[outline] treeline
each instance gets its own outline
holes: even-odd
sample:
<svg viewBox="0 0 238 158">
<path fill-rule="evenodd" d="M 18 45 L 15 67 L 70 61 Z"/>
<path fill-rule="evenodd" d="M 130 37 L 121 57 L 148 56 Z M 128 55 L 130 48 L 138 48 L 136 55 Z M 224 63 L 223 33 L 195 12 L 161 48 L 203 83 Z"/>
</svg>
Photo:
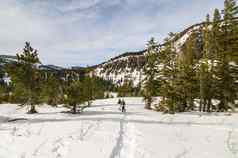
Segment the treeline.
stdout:
<svg viewBox="0 0 238 158">
<path fill-rule="evenodd" d="M 92 76 L 88 75 L 90 70 L 84 70 L 86 71 L 84 75 L 80 77 L 76 75 L 69 76 L 69 72 L 67 79 L 59 77 L 57 73 L 46 71 L 39 69 L 40 62 L 37 50 L 33 49 L 27 41 L 22 53 L 17 54 L 17 62 L 7 64 L 0 69 L 0 76 L 1 80 L 0 85 L 0 101 L 2 102 L 17 103 L 21 105 L 26 105 L 30 106 L 28 113 L 37 113 L 36 106 L 46 103 L 50 105 L 55 106 L 62 104 L 72 109 L 72 112 L 75 113 L 80 112 L 84 108 L 90 105 L 92 100 L 103 98 L 105 97 L 105 92 L 110 90 L 114 88 L 114 85 L 108 81 L 105 81 L 99 78 Z M 7 83 L 3 80 L 6 72 L 10 78 L 10 82 Z M 71 72 L 72 75 L 75 72 Z"/>
<path fill-rule="evenodd" d="M 182 47 L 178 47 L 173 39 L 178 35 L 170 33 L 171 37 L 165 41 L 166 45 L 158 49 L 157 44 L 153 38 L 148 42 L 148 48 L 146 56 L 146 65 L 144 71 L 146 76 L 143 87 L 143 93 L 147 109 L 151 109 L 154 97 L 159 95 L 162 98 L 159 104 L 154 106 L 158 111 L 162 111 L 170 113 L 181 112 L 196 110 L 206 112 L 219 111 L 217 112 L 227 111 L 236 107 L 238 98 L 238 17 L 238 7 L 235 0 L 225 0 L 224 5 L 224 10 L 220 11 L 215 9 L 212 21 L 208 14 L 206 18 L 206 22 L 197 29 L 191 32 L 188 39 Z"/>
</svg>

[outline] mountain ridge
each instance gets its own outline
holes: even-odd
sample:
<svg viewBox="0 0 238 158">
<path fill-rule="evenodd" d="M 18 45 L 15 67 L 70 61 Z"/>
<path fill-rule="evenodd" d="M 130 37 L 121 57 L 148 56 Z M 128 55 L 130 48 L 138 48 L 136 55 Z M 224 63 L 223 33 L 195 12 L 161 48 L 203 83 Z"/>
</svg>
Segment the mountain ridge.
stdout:
<svg viewBox="0 0 238 158">
<path fill-rule="evenodd" d="M 145 64 L 145 54 L 147 50 L 148 49 L 144 49 L 144 50 L 132 52 L 128 52 L 121 54 L 102 63 L 91 67 L 93 72 L 95 76 L 103 78 L 105 80 L 111 80 L 114 84 L 121 85 L 127 81 L 132 81 L 135 87 L 140 85 L 140 84 L 143 80 L 145 76 L 143 74 L 143 68 Z M 192 25 L 189 27 L 178 33 L 173 33 L 173 38 L 168 38 L 168 41 L 173 41 L 178 52 L 180 52 L 182 47 L 193 32 L 197 31 L 197 32 L 201 31 L 200 28 L 204 26 L 207 22 L 203 22 Z M 162 43 L 164 44 L 158 44 L 157 47 L 162 48 L 166 46 L 167 42 Z M 132 62 L 136 62 L 134 64 L 130 63 Z"/>
</svg>

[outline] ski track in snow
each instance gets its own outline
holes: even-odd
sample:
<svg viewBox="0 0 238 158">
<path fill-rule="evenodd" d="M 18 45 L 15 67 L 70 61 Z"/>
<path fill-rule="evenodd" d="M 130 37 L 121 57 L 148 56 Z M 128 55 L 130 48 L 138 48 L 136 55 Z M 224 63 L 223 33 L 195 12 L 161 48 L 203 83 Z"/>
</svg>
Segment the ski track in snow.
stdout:
<svg viewBox="0 0 238 158">
<path fill-rule="evenodd" d="M 125 114 L 122 119 L 121 117 L 119 124 L 120 124 L 119 133 L 118 133 L 119 135 L 117 139 L 116 144 L 113 149 L 110 155 L 110 158 L 121 158 L 121 151 L 124 145 L 123 142 L 124 144 L 125 130 L 125 124 L 124 126 L 125 122 L 124 124 L 126 116 Z"/>
<path fill-rule="evenodd" d="M 112 150 L 112 151 L 109 158 L 150 158 L 150 157 L 143 147 L 139 147 L 142 146 L 138 144 L 138 139 L 141 135 L 137 130 L 134 125 L 135 124 L 127 120 L 130 117 L 126 114 L 124 114 L 124 115 L 120 120 L 119 125 L 120 123 L 120 126 L 117 139 L 116 144 Z"/>
</svg>

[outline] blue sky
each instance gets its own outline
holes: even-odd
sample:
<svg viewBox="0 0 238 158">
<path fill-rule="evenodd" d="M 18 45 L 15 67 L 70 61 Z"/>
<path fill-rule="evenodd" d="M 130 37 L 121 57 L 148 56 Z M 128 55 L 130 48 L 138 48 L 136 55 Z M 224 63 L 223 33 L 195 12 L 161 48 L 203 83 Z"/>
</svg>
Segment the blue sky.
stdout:
<svg viewBox="0 0 238 158">
<path fill-rule="evenodd" d="M 5 54 L 14 54 L 22 50 L 25 41 L 30 41 L 33 47 L 39 50 L 41 61 L 45 64 L 53 64 L 66 67 L 75 66 L 84 66 L 97 64 L 127 51 L 135 51 L 144 49 L 146 43 L 152 35 L 161 43 L 169 32 L 176 32 L 181 31 L 192 24 L 203 21 L 207 13 L 212 13 L 215 7 L 221 9 L 223 6 L 223 0 L 0 0 L 1 3 L 0 8 L 0 53 Z"/>
</svg>

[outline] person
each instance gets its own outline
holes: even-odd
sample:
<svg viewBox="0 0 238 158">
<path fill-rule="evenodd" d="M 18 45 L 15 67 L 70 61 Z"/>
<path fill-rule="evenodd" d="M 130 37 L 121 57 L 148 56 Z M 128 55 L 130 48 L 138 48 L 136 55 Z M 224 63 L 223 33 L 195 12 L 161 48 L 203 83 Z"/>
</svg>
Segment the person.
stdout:
<svg viewBox="0 0 238 158">
<path fill-rule="evenodd" d="M 120 98 L 117 103 L 119 106 L 118 110 L 119 109 L 120 112 L 122 108 L 122 100 Z"/>
<path fill-rule="evenodd" d="M 118 102 L 119 105 L 121 105 L 121 99 L 119 99 Z"/>
<path fill-rule="evenodd" d="M 121 110 L 122 112 L 126 112 L 125 101 L 123 100 L 122 99 L 121 104 L 122 105 Z"/>
</svg>

